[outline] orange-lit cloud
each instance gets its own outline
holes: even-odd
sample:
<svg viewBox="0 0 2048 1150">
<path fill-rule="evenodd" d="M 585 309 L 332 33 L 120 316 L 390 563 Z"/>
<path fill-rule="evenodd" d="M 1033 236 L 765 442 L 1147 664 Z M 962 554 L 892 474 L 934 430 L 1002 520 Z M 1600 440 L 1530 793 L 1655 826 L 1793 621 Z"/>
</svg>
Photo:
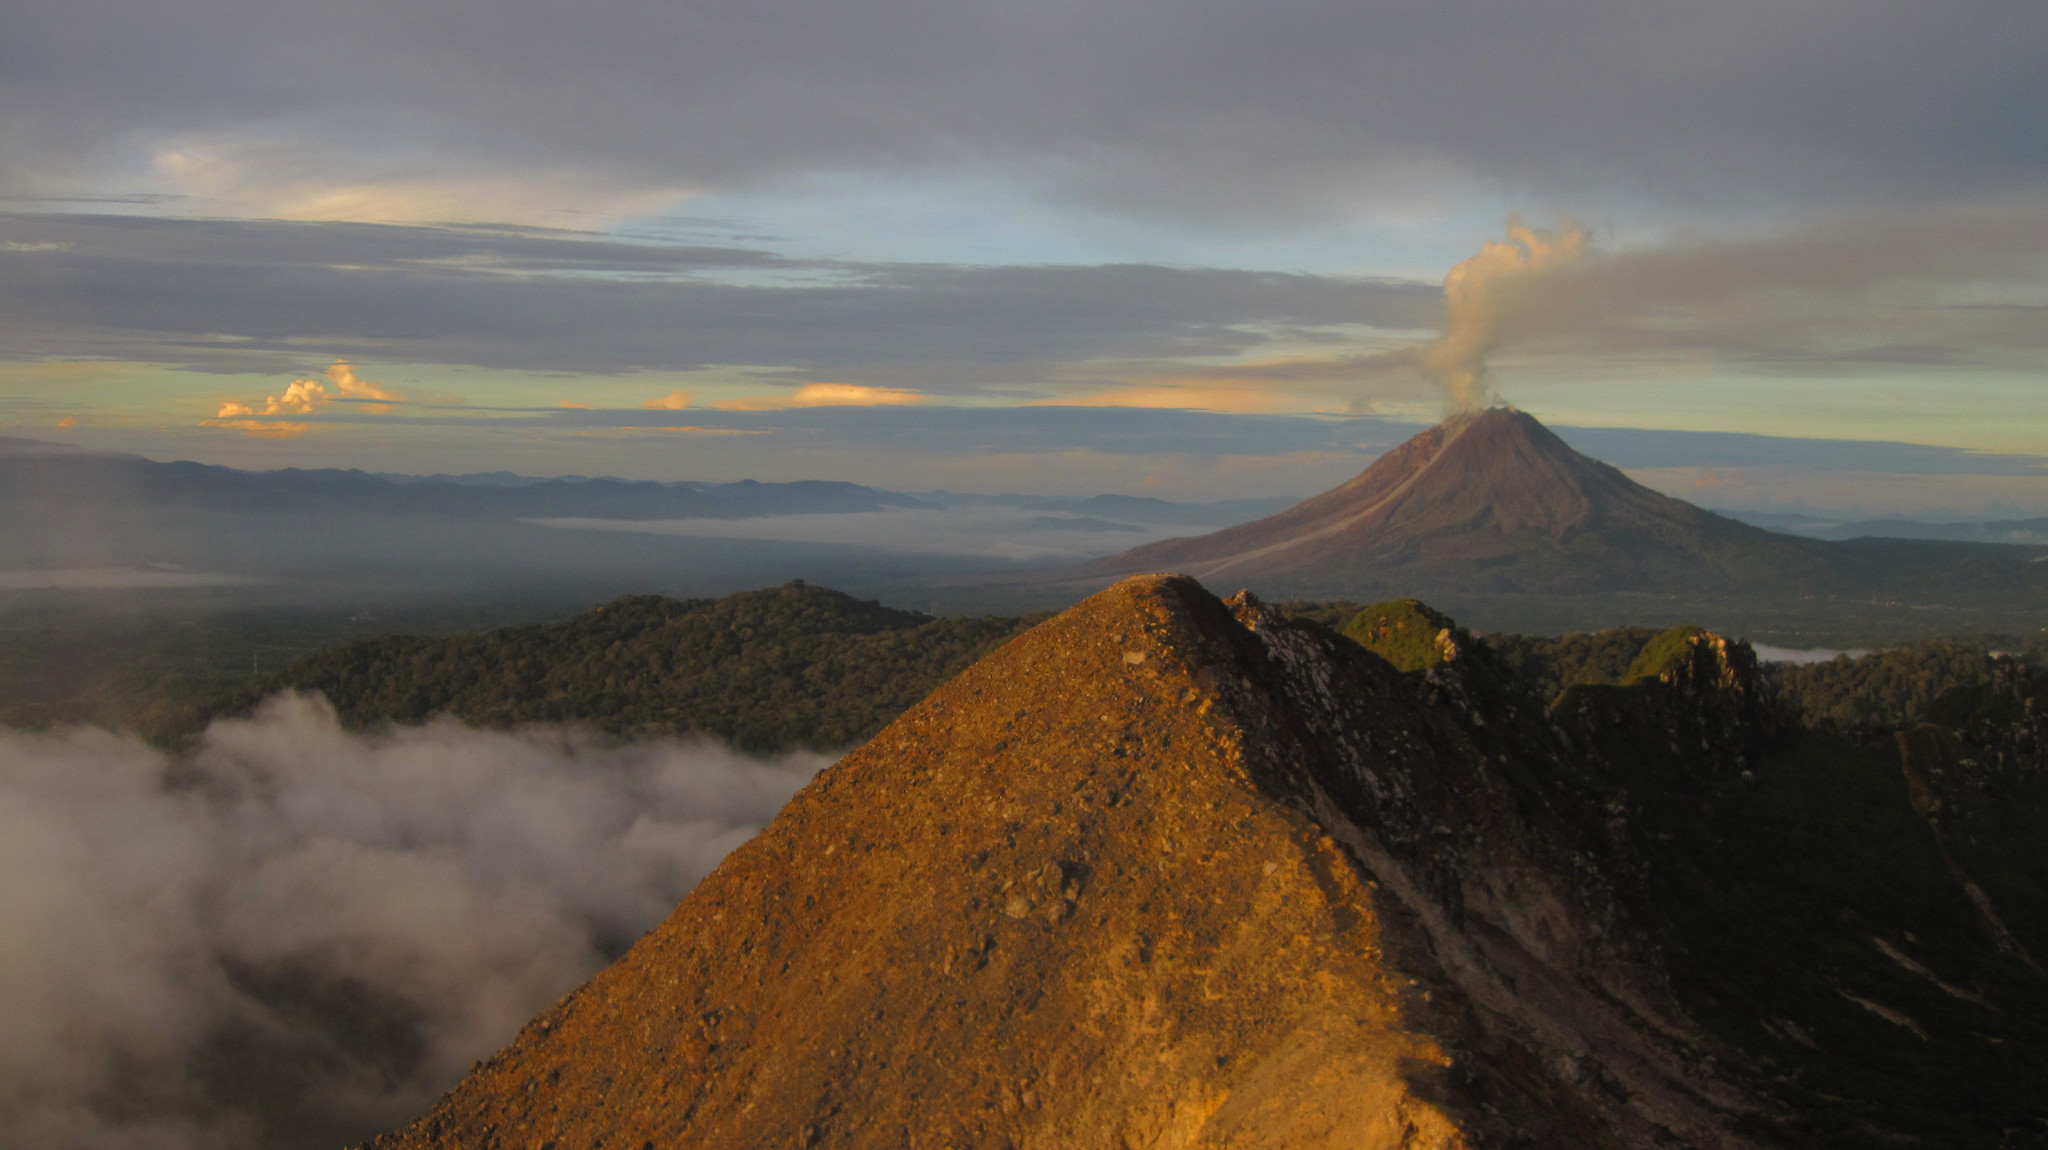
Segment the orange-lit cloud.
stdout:
<svg viewBox="0 0 2048 1150">
<path fill-rule="evenodd" d="M 245 436 L 264 438 L 294 438 L 305 435 L 309 428 L 309 424 L 247 419 L 215 419 L 201 422 L 206 426 L 241 431 Z"/>
<path fill-rule="evenodd" d="M 60 429 L 68 430 L 76 428 L 79 421 L 75 416 L 66 416 L 56 421 L 56 426 Z"/>
<path fill-rule="evenodd" d="M 749 436 L 774 434 L 774 429 L 713 428 L 694 425 L 631 425 L 610 429 L 617 432 L 638 435 L 693 434 L 716 436 Z M 584 431 L 571 434 L 592 434 Z"/>
<path fill-rule="evenodd" d="M 1333 383 L 1348 389 L 1368 372 L 1368 357 L 1287 356 L 1223 365 L 1193 367 L 1153 375 L 1123 386 L 1081 396 L 1038 401 L 1040 406 L 1112 406 L 1157 409 L 1201 410 L 1237 414 L 1259 414 L 1346 411 L 1351 401 L 1327 394 Z"/>
<path fill-rule="evenodd" d="M 1416 362 L 1414 348 L 1399 348 L 1389 352 L 1341 355 L 1286 355 L 1219 365 L 1187 366 L 1148 374 L 1122 385 L 1079 396 L 1036 401 L 1037 406 L 1118 406 L 1157 409 L 1201 410 L 1235 414 L 1314 413 L 1356 412 L 1371 401 L 1356 398 L 1357 387 L 1368 382 L 1405 381 L 1411 386 Z"/>
<path fill-rule="evenodd" d="M 253 417 L 313 414 L 337 398 L 368 402 L 363 410 L 376 414 L 389 413 L 392 404 L 405 401 L 402 396 L 381 384 L 361 379 L 348 362 L 337 360 L 324 373 L 334 392 L 319 380 L 303 379 L 292 381 L 282 395 L 266 397 L 258 407 L 253 401 L 223 401 L 214 419 L 202 421 L 202 425 L 243 431 L 245 435 L 264 437 L 288 437 L 305 434 L 308 424 L 270 422 Z"/>
<path fill-rule="evenodd" d="M 313 380 L 298 380 L 291 383 L 283 396 L 267 399 L 262 414 L 305 414 L 310 413 L 325 405 L 328 399 L 324 386 Z"/>
<path fill-rule="evenodd" d="M 219 408 L 216 419 L 221 420 L 239 417 L 290 414 L 309 414 L 324 406 L 328 399 L 325 388 L 321 383 L 311 380 L 298 380 L 290 383 L 282 396 L 266 397 L 260 408 L 238 401 L 226 401 Z"/>
<path fill-rule="evenodd" d="M 363 380 L 358 377 L 349 363 L 338 360 L 326 370 L 325 374 L 329 381 L 335 385 L 341 397 L 356 400 L 379 401 L 365 407 L 366 411 L 377 414 L 383 414 L 391 411 L 390 404 L 404 401 L 402 396 L 385 388 L 382 384 Z"/>
<path fill-rule="evenodd" d="M 683 410 L 692 406 L 693 396 L 689 390 L 678 389 L 666 395 L 644 401 L 641 407 L 652 410 Z"/>
<path fill-rule="evenodd" d="M 1303 405 L 1292 396 L 1270 390 L 1205 386 L 1186 386 L 1171 384 L 1148 384 L 1113 389 L 1084 396 L 1037 402 L 1042 406 L 1116 407 L 1198 410 L 1242 414 L 1266 414 L 1302 410 Z"/>
<path fill-rule="evenodd" d="M 712 405 L 720 410 L 735 411 L 770 411 L 804 407 L 835 406 L 872 406 L 917 404 L 923 402 L 922 393 L 912 389 L 874 387 L 840 383 L 818 382 L 804 384 L 792 395 L 744 397 L 720 401 Z"/>
</svg>

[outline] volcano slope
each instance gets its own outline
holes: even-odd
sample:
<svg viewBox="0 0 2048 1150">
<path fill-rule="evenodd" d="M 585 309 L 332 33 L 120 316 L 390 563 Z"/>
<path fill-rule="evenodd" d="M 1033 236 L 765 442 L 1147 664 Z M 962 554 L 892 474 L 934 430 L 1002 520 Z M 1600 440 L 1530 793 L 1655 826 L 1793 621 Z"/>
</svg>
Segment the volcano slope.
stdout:
<svg viewBox="0 0 2048 1150">
<path fill-rule="evenodd" d="M 956 677 L 812 783 L 622 959 L 547 1012 L 414 1124 L 371 1143 L 379 1150 L 437 1147 L 1604 1147 L 1900 1144 L 2030 1145 L 2041 1138 L 2044 1004 L 2039 864 L 1995 844 L 2038 831 L 2039 730 L 2003 727 L 2012 761 L 1945 776 L 2005 819 L 1976 855 L 1946 849 L 1910 796 L 1896 757 L 1808 746 L 1769 718 L 1743 647 L 1694 632 L 1665 638 L 1635 685 L 1580 689 L 1552 711 L 1505 679 L 1484 648 L 1449 625 L 1423 637 L 1434 652 L 1406 673 L 1368 649 L 1407 623 L 1364 629 L 1361 643 L 1283 619 L 1247 596 L 1221 603 L 1188 578 L 1151 575 L 1122 582 L 1016 639 Z M 1922 775 L 1962 753 L 1929 740 Z"/>
<path fill-rule="evenodd" d="M 2048 564 L 2030 563 L 2040 549 L 1898 540 L 1826 542 L 1769 532 L 1650 490 L 1609 465 L 1578 453 L 1529 414 L 1496 407 L 1453 417 L 1410 438 L 1348 482 L 1275 515 L 1198 537 L 1162 540 L 1048 576 L 1051 582 L 1087 587 L 1137 572 L 1175 569 L 1202 579 L 1306 598 L 1375 596 L 1389 593 L 1559 595 L 1634 592 L 1661 595 L 1867 595 L 1874 590 L 2017 601 L 2037 613 L 2048 590 Z"/>
</svg>

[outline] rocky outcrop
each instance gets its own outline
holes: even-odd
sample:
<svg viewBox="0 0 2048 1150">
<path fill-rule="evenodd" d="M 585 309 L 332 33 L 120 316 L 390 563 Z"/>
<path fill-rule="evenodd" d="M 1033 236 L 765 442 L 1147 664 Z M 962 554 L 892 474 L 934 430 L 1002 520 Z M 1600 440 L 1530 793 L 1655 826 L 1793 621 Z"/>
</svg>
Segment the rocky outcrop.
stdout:
<svg viewBox="0 0 2048 1150">
<path fill-rule="evenodd" d="M 1866 1026 L 1908 1033 L 1878 1012 L 1906 1013 L 1884 979 L 1902 968 L 1871 937 L 1984 1002 L 1913 1020 L 1929 1058 L 1953 1056 L 1958 1034 L 1981 1029 L 2019 1057 L 1956 1142 L 2023 1124 L 2027 1059 L 2041 989 L 1990 949 L 1922 947 L 1918 913 L 1946 914 L 1941 891 L 1899 912 L 1844 877 L 1855 918 L 1827 909 L 1786 955 L 1751 936 L 1784 931 L 1775 905 L 1747 920 L 1708 889 L 1724 879 L 1734 900 L 1798 865 L 1831 867 L 1825 845 L 1788 860 L 1767 839 L 1807 844 L 1775 822 L 1738 835 L 1759 795 L 1808 794 L 1798 749 L 1743 728 L 1746 651 L 1709 636 L 1683 643 L 1684 676 L 1650 678 L 1565 712 L 1517 690 L 1466 636 L 1435 647 L 1439 659 L 1407 673 L 1332 631 L 1287 621 L 1246 594 L 1221 603 L 1188 578 L 1146 575 L 1116 585 L 990 654 L 822 775 L 618 962 L 538 1019 L 419 1121 L 374 1143 L 381 1150 L 439 1147 L 1509 1147 L 1738 1147 L 1926 1135 L 1925 1105 L 1895 1080 L 1927 1068 L 1869 1066 Z M 1770 999 L 1771 979 L 1796 983 L 1802 1002 Z"/>
</svg>

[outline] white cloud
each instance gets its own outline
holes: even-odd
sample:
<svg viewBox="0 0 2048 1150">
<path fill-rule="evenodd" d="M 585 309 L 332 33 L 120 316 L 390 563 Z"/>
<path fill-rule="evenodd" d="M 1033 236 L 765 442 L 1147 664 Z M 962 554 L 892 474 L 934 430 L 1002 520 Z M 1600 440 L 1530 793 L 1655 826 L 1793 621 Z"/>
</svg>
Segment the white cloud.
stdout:
<svg viewBox="0 0 2048 1150">
<path fill-rule="evenodd" d="M 215 723 L 190 761 L 175 763 L 134 739 L 98 730 L 0 734 L 0 1013 L 0 1145 L 168 1150 L 335 1144 L 403 1121 L 628 941 L 658 921 L 688 889 L 830 759 L 809 753 L 763 762 L 704 743 L 668 741 L 619 746 L 554 728 L 482 733 L 446 720 L 369 737 L 344 732 L 320 699 L 287 696 L 270 700 L 253 720 Z M 321 1012 L 340 995 L 355 1031 Z M 226 1073 L 258 1066 L 271 1078 Z"/>
</svg>

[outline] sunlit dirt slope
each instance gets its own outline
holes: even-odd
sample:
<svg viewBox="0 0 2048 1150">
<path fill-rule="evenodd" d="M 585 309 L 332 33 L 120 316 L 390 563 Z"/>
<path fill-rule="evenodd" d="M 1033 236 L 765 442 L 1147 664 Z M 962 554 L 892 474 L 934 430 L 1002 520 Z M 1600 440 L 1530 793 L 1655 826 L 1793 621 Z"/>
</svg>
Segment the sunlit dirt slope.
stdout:
<svg viewBox="0 0 2048 1150">
<path fill-rule="evenodd" d="M 1552 711 L 1505 679 L 1484 648 L 1450 625 L 1431 631 L 1406 673 L 1368 649 L 1408 623 L 1366 629 L 1360 642 L 1285 621 L 1245 596 L 1225 604 L 1185 577 L 1147 576 L 1121 582 L 985 657 L 816 780 L 622 959 L 534 1022 L 419 1121 L 373 1144 L 399 1148 L 1046 1147 L 1611 1147 L 1854 1144 L 1933 1134 L 1981 1146 L 2024 1124 L 2039 1054 L 2043 983 L 2017 934 L 2003 952 L 1954 878 L 1932 871 L 1925 904 L 1861 890 L 1852 920 L 1826 901 L 1759 908 L 1666 905 L 1690 881 L 1740 902 L 1754 876 L 1723 872 L 1734 820 L 1771 787 L 1809 788 L 1796 744 L 1762 707 L 1747 650 L 1707 634 L 1673 635 L 1635 685 L 1580 692 Z M 1763 822 L 1811 870 L 1837 866 L 1836 846 Z M 1877 762 L 1879 802 L 1898 791 L 1901 835 L 1926 837 L 1892 763 Z M 1946 1110 L 1927 1090 L 1964 1091 L 1973 1116 L 1943 1135 Z M 1784 865 L 1745 839 L 1740 868 Z M 1929 922 L 1972 936 L 1921 946 Z M 1760 881 L 1800 893 L 1781 869 Z"/>
</svg>

